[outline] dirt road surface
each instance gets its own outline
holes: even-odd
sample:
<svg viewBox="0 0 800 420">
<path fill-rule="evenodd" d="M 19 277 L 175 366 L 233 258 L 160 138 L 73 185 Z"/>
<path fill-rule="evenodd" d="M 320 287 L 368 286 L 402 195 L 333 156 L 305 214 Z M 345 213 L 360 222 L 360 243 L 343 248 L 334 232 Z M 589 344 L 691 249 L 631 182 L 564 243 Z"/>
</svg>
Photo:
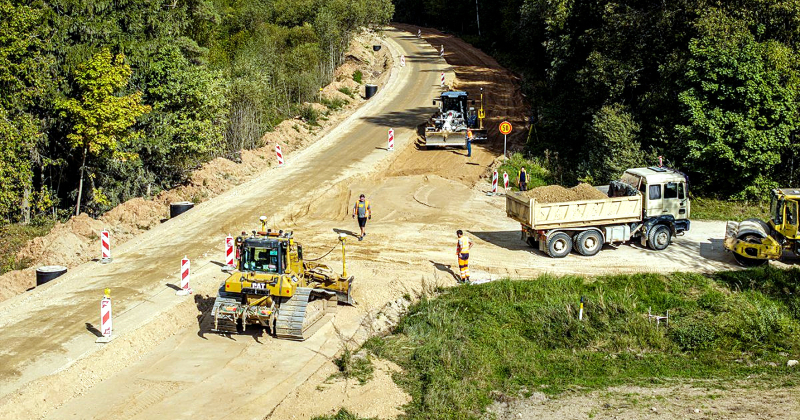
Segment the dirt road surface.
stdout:
<svg viewBox="0 0 800 420">
<path fill-rule="evenodd" d="M 544 273 L 593 275 L 619 272 L 696 270 L 707 271 L 733 268 L 732 259 L 721 250 L 724 223 L 697 222 L 665 252 L 654 252 L 632 244 L 606 249 L 591 259 L 574 255 L 558 260 L 548 258 L 519 241 L 519 225 L 505 217 L 503 196 L 486 196 L 488 185 L 478 179 L 498 157 L 491 145 L 477 161 L 469 161 L 458 151 L 422 151 L 416 149 L 416 127 L 434 111 L 430 101 L 439 91 L 439 73 L 452 70 L 426 40 L 389 28 L 385 44 L 395 55 L 406 54 L 406 68 L 395 67 L 379 94 L 336 129 L 305 150 L 288 155 L 286 167 L 267 169 L 262 175 L 204 203 L 184 215 L 156 227 L 116 249 L 113 264 L 86 263 L 49 284 L 0 303 L 0 413 L 9 418 L 305 418 L 324 413 L 341 402 L 341 393 L 326 392 L 319 383 L 331 368 L 330 359 L 345 345 L 354 345 L 368 335 L 385 304 L 427 288 L 455 285 L 455 229 L 465 229 L 475 242 L 472 261 L 473 278 L 532 277 Z M 364 242 L 348 239 L 348 273 L 354 275 L 356 307 L 340 307 L 335 317 L 310 339 L 300 343 L 273 339 L 259 330 L 228 337 L 210 333 L 209 309 L 219 284 L 226 276 L 220 270 L 224 235 L 254 229 L 259 215 L 267 215 L 271 227 L 293 230 L 308 259 L 321 255 L 337 245 L 337 233 L 353 234 L 357 228 L 347 211 L 360 192 L 368 195 L 374 211 Z M 105 345 L 95 344 L 99 300 L 105 287 L 113 288 L 115 340 Z M 180 298 L 173 293 L 182 256 L 192 258 L 194 295 Z M 392 416 L 405 397 L 388 395 L 371 406 L 369 415 Z M 470 64 L 481 73 L 484 57 L 467 53 L 463 68 Z M 385 151 L 387 127 L 395 128 L 396 151 Z M 342 265 L 336 251 L 324 260 L 338 271 Z"/>
</svg>

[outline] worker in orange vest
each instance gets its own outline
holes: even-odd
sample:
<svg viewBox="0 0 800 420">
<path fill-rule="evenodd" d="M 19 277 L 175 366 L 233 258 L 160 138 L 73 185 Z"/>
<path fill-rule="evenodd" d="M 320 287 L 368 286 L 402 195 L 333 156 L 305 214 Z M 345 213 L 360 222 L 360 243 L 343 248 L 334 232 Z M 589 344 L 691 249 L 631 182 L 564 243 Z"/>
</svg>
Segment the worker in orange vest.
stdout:
<svg viewBox="0 0 800 420">
<path fill-rule="evenodd" d="M 467 132 L 466 137 L 467 157 L 471 157 L 471 144 L 474 138 L 474 135 L 471 129 L 468 129 Z"/>
<path fill-rule="evenodd" d="M 456 253 L 457 254 L 460 272 L 460 278 L 461 282 L 469 282 L 470 277 L 469 272 L 468 262 L 470 250 L 473 246 L 473 242 L 469 238 L 464 235 L 462 230 L 457 230 L 456 234 L 458 238 Z"/>
</svg>

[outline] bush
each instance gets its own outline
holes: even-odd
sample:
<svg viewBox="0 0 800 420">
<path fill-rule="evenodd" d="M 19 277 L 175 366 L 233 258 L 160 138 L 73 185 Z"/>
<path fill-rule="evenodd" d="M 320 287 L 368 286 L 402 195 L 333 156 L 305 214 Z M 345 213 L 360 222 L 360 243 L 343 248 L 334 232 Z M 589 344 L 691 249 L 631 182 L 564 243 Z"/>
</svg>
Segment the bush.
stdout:
<svg viewBox="0 0 800 420">
<path fill-rule="evenodd" d="M 343 86 L 339 88 L 338 91 L 352 98 L 354 98 L 356 93 L 355 91 L 346 86 Z"/>
<path fill-rule="evenodd" d="M 514 153 L 511 157 L 504 162 L 498 169 L 499 184 L 502 185 L 502 178 L 504 172 L 508 173 L 510 189 L 518 192 L 518 174 L 520 169 L 524 166 L 528 175 L 528 189 L 535 188 L 541 186 L 549 185 L 553 183 L 553 179 L 549 170 L 544 167 L 537 159 L 527 159 L 520 153 Z"/>
<path fill-rule="evenodd" d="M 353 74 L 353 80 L 359 84 L 362 84 L 363 73 L 359 70 L 355 70 Z"/>
</svg>

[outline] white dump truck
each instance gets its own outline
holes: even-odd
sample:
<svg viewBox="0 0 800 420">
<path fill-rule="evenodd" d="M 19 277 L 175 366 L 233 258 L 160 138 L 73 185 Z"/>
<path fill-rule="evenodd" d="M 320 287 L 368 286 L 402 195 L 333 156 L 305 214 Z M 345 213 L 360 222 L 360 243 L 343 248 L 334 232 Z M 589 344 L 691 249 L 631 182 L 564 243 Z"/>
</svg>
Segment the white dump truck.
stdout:
<svg viewBox="0 0 800 420">
<path fill-rule="evenodd" d="M 542 203 L 518 193 L 507 193 L 506 204 L 507 216 L 521 223 L 522 237 L 531 246 L 555 258 L 565 257 L 574 248 L 580 255 L 591 256 L 599 252 L 604 244 L 624 243 L 638 238 L 643 246 L 656 250 L 663 250 L 670 244 L 674 236 L 681 235 L 690 229 L 690 206 L 686 176 L 678 171 L 661 167 L 627 169 L 619 181 L 612 182 L 608 188 L 608 199 L 547 203 Z"/>
</svg>

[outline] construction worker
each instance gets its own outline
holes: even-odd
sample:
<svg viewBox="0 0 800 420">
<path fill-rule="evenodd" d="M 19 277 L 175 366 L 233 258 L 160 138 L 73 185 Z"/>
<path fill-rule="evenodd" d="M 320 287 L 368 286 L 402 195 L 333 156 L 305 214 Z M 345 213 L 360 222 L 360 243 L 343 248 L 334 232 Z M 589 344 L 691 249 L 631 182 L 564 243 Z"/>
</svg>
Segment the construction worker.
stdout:
<svg viewBox="0 0 800 420">
<path fill-rule="evenodd" d="M 466 137 L 467 157 L 471 157 L 471 144 L 474 138 L 474 135 L 471 129 L 472 128 L 468 128 L 466 135 Z"/>
<path fill-rule="evenodd" d="M 524 167 L 522 167 L 519 172 L 518 174 L 519 190 L 522 191 L 527 191 L 527 187 L 528 177 L 526 171 Z"/>
<path fill-rule="evenodd" d="M 468 237 L 464 236 L 462 230 L 457 230 L 456 234 L 458 238 L 456 253 L 458 258 L 458 262 L 460 271 L 460 278 L 461 282 L 469 282 L 469 270 L 468 266 L 469 252 L 473 245 L 473 243 Z"/>
<path fill-rule="evenodd" d="M 360 229 L 360 235 L 357 239 L 362 242 L 364 236 L 366 235 L 365 231 L 365 227 L 368 219 L 372 220 L 371 219 L 371 209 L 369 201 L 366 200 L 364 194 L 361 194 L 358 201 L 355 204 L 353 210 L 353 218 L 358 218 L 358 222 Z"/>
</svg>

